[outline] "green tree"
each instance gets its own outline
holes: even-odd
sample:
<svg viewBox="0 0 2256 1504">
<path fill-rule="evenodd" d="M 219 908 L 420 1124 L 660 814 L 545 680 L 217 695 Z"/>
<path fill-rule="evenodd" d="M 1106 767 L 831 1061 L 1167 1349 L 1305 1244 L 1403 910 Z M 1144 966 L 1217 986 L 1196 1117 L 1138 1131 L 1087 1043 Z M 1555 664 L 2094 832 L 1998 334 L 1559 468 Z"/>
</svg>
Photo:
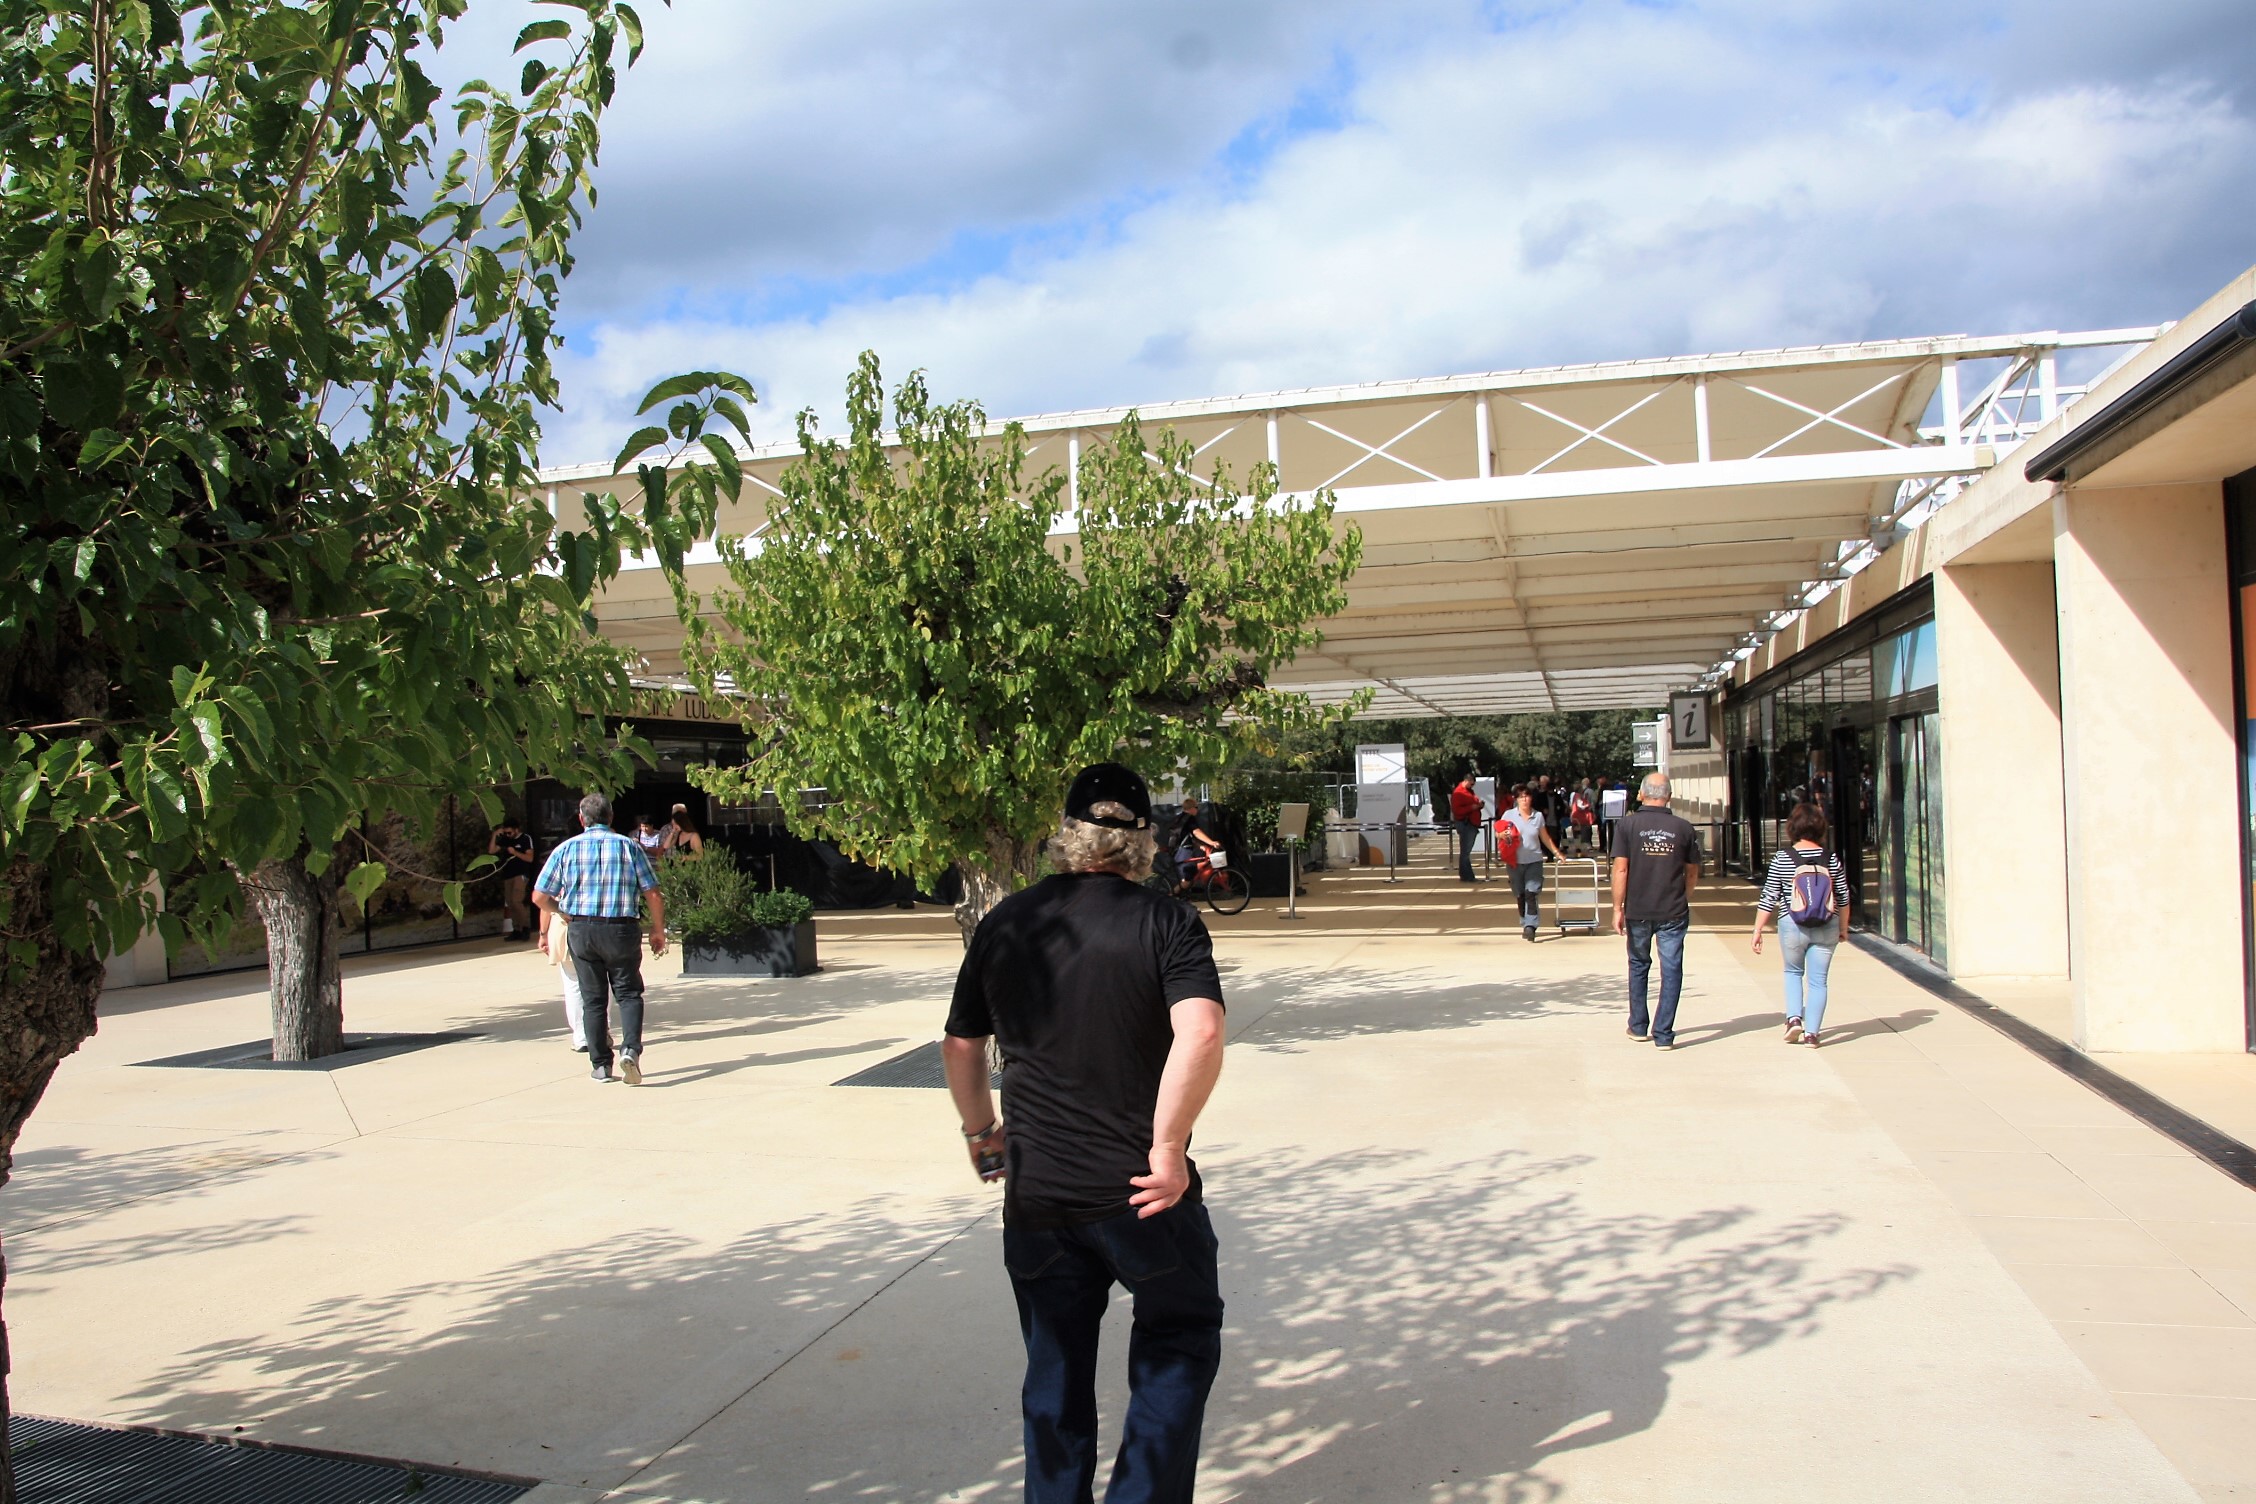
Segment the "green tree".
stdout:
<svg viewBox="0 0 2256 1504">
<path fill-rule="evenodd" d="M 748 766 L 692 775 L 722 797 L 753 798 L 762 790 L 824 789 L 828 802 L 784 800 L 794 825 L 860 859 L 931 883 L 954 864 L 965 881 L 957 916 L 966 936 L 992 903 L 1030 878 L 1075 768 L 1116 756 L 1152 775 L 1215 769 L 1286 730 L 1338 718 L 1267 684 L 1271 671 L 1320 639 L 1315 623 L 1340 609 L 1361 548 L 1357 531 L 1335 531 L 1332 501 L 1280 498 L 1269 466 L 1257 467 L 1242 491 L 1225 475 L 1195 476 L 1191 446 L 1168 433 L 1148 436 L 1132 416 L 1082 465 L 1075 487 L 1077 534 L 1052 539 L 1067 510 L 1067 477 L 1026 474 L 1026 439 L 1016 424 L 992 434 L 974 403 L 935 404 L 918 374 L 901 385 L 892 405 L 898 452 L 884 443 L 885 395 L 877 358 L 865 353 L 848 384 L 846 438 L 819 438 L 811 413 L 798 421 L 804 457 L 787 472 L 757 547 L 722 541 L 730 583 L 711 603 L 728 633 L 692 632 L 690 658 L 707 681 L 725 671 L 749 700 L 756 745 Z"/>
<path fill-rule="evenodd" d="M 522 30 L 510 85 L 464 84 L 447 114 L 422 64 L 468 0 L 0 1 L 0 752 L 0 1175 L 58 1063 L 93 1030 L 104 955 L 155 921 L 173 939 L 230 925 L 248 888 L 275 943 L 278 1048 L 303 1055 L 334 1048 L 342 1021 L 326 921 L 340 848 L 354 855 L 341 884 L 363 895 L 384 878 L 381 854 L 341 842 L 363 822 L 427 824 L 443 795 L 553 767 L 624 777 L 599 715 L 627 689 L 621 656 L 592 634 L 588 605 L 626 547 L 653 547 L 673 565 L 735 476 L 732 465 L 648 466 L 637 506 L 593 502 L 586 528 L 561 532 L 530 493 L 540 408 L 554 402 L 555 313 L 620 54 L 639 49 L 640 22 L 613 0 L 576 0 Z M 718 416 L 742 427 L 741 381 L 695 375 L 660 386 L 674 459 Z"/>
<path fill-rule="evenodd" d="M 1368 720 L 1289 735 L 1266 765 L 1352 774 L 1354 748 L 1358 743 L 1403 744 L 1411 777 L 1429 779 L 1438 794 L 1474 768 L 1509 785 L 1545 773 L 1575 781 L 1587 776 L 1634 780 L 1632 724 L 1652 720 L 1658 711 L 1606 710 Z"/>
</svg>

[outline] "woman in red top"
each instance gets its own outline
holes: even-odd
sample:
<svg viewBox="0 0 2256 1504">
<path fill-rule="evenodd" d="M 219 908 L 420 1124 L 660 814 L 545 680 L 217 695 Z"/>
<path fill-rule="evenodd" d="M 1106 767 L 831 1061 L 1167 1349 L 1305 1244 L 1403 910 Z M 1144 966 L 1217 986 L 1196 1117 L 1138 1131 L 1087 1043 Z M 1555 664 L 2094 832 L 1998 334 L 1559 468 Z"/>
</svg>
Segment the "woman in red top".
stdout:
<svg viewBox="0 0 2256 1504">
<path fill-rule="evenodd" d="M 1472 774 L 1468 774 L 1451 792 L 1449 797 L 1451 818 L 1455 826 L 1459 845 L 1460 880 L 1466 882 L 1479 881 L 1472 867 L 1472 855 L 1483 814 L 1483 804 L 1478 794 L 1474 791 Z"/>
</svg>

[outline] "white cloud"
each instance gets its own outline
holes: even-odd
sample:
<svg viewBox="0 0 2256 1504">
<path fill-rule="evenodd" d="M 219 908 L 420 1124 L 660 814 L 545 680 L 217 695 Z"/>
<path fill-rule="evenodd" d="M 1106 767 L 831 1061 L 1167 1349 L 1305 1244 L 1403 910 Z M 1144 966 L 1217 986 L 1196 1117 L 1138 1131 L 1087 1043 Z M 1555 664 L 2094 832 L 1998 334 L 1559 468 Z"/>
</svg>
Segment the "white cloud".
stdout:
<svg viewBox="0 0 2256 1504">
<path fill-rule="evenodd" d="M 741 278 L 722 277 L 712 248 L 650 263 L 692 292 L 663 316 L 605 297 L 566 360 L 567 412 L 550 426 L 549 459 L 607 456 L 643 386 L 671 370 L 715 364 L 754 376 L 775 437 L 802 404 L 833 414 L 855 352 L 876 347 L 895 376 L 922 364 L 942 394 L 980 396 L 995 414 L 1530 364 L 1889 335 L 2126 323 L 2174 316 L 2251 259 L 2236 209 L 2256 186 L 2256 128 L 2222 85 L 2158 64 L 2107 77 L 2105 28 L 2031 76 L 2016 75 L 2011 27 L 1980 69 L 1963 47 L 1920 56 L 1917 30 L 1818 16 L 1787 37 L 1747 15 L 1601 4 L 1494 30 L 1439 6 L 1412 28 L 1358 39 L 1342 123 L 1290 139 L 1248 176 L 1213 166 L 1215 152 L 1330 63 L 1330 40 L 1263 77 L 1235 114 L 1106 154 L 1087 145 L 1135 114 L 1136 86 L 1181 36 L 1155 26 L 1126 63 L 1021 49 L 1008 66 L 892 45 L 863 73 L 844 63 L 794 84 L 783 107 L 841 120 L 832 92 L 892 83 L 930 117 L 928 146 L 868 180 L 790 169 L 807 202 L 851 201 L 801 238 L 757 236 Z M 814 311 L 761 317 L 778 276 L 812 282 L 917 262 L 958 233 L 1005 233 L 1138 193 L 1151 200 L 1088 235 L 1035 243 L 963 280 L 912 292 L 835 285 Z M 1044 55 L 1073 57 L 1066 87 L 1033 100 L 1008 92 Z M 846 57 L 874 10 L 858 8 L 803 31 Z M 762 155 L 748 152 L 729 174 L 750 201 L 768 196 Z M 606 155 L 605 212 L 618 202 L 620 157 L 641 158 L 633 137 Z M 863 139 L 836 160 L 871 163 L 884 153 Z M 1175 124 L 1165 101 L 1139 118 Z M 1129 47 L 1117 30 L 1087 45 Z"/>
</svg>

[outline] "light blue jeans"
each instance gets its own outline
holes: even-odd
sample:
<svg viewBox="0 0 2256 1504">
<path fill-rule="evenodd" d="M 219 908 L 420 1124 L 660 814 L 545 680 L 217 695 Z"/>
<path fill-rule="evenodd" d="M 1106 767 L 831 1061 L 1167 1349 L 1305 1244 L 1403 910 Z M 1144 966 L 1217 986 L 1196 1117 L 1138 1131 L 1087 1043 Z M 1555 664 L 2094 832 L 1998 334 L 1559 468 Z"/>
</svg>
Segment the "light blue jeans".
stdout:
<svg viewBox="0 0 2256 1504">
<path fill-rule="evenodd" d="M 1828 1000 L 1828 976 L 1841 929 L 1838 917 L 1812 929 L 1805 929 L 1784 911 L 1776 919 L 1784 966 L 1784 1005 L 1787 1018 L 1800 1018 L 1806 1033 L 1819 1033 Z"/>
</svg>

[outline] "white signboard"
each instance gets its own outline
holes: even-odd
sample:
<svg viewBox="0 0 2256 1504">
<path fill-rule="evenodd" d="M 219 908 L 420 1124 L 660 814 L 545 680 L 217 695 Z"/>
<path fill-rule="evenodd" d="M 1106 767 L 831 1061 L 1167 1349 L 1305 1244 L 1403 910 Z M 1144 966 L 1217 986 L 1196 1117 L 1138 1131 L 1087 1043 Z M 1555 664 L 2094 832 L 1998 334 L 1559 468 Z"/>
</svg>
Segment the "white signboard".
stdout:
<svg viewBox="0 0 2256 1504">
<path fill-rule="evenodd" d="M 1661 763 L 1660 748 L 1660 728 L 1657 722 L 1638 722 L 1632 724 L 1633 742 L 1633 765 L 1642 768 L 1658 767 Z"/>
<path fill-rule="evenodd" d="M 1362 785 L 1379 784 L 1406 784 L 1408 780 L 1406 750 L 1403 744 L 1365 744 L 1357 747 L 1357 783 Z"/>
</svg>

